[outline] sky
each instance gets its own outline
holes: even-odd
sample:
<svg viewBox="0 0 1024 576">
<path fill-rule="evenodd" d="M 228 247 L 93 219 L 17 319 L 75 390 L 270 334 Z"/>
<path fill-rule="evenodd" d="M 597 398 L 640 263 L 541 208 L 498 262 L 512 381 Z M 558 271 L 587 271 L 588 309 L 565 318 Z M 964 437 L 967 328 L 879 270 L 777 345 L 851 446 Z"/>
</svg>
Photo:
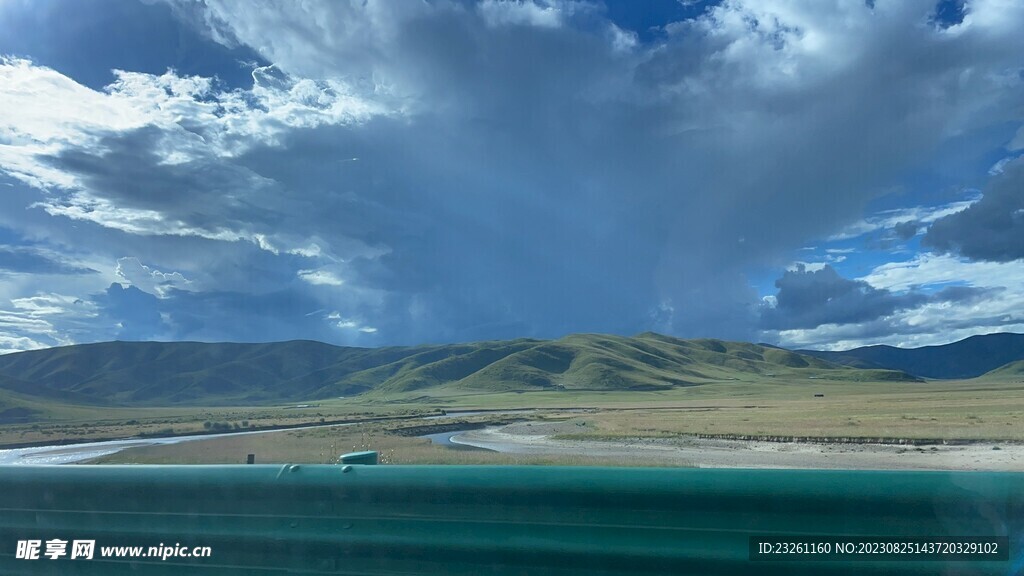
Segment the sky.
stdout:
<svg viewBox="0 0 1024 576">
<path fill-rule="evenodd" d="M 976 334 L 1024 331 L 1024 39 L 1024 3 L 1013 0 L 774 0 L 676 1 L 478 0 L 253 2 L 226 0 L 0 0 L 0 353 L 107 340 L 272 341 L 308 339 L 353 346 L 411 345 L 597 332 L 630 335 L 646 331 L 830 350 L 880 343 L 908 347 L 946 343 Z"/>
</svg>

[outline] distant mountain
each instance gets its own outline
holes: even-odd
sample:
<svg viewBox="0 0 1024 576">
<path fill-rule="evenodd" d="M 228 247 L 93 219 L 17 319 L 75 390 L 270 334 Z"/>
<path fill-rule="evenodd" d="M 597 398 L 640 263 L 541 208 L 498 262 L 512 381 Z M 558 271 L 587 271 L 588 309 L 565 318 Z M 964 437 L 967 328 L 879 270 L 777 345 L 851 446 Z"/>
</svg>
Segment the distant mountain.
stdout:
<svg viewBox="0 0 1024 576">
<path fill-rule="evenodd" d="M 822 378 L 853 381 L 878 380 L 907 381 L 915 378 L 901 372 L 888 370 L 858 370 L 780 348 L 707 339 L 684 340 L 646 332 L 632 338 L 606 335 L 578 334 L 551 341 L 526 339 L 417 347 L 363 348 L 341 347 L 310 341 L 252 344 L 176 342 L 109 342 L 38 350 L 0 356 L 0 391 L 27 397 L 77 404 L 140 406 L 252 404 L 370 394 L 401 394 L 440 387 L 487 391 L 578 390 L 655 390 L 761 377 Z"/>
<path fill-rule="evenodd" d="M 796 352 L 855 368 L 896 370 L 924 378 L 949 379 L 971 378 L 980 376 L 1009 363 L 1024 359 L 1024 334 L 998 333 L 971 337 L 950 344 L 906 349 L 882 345 L 857 348 L 845 351 L 830 352 L 807 350 L 796 350 Z"/>
</svg>

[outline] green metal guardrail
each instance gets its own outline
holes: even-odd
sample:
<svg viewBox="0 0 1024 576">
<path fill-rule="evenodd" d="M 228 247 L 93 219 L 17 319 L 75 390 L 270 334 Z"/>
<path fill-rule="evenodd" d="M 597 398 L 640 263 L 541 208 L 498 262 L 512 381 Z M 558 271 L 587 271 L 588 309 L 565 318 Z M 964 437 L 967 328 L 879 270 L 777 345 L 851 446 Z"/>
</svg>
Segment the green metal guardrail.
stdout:
<svg viewBox="0 0 1024 576">
<path fill-rule="evenodd" d="M 525 574 L 787 574 L 1021 574 L 1024 565 L 1024 473 L 662 469 L 555 467 L 310 465 L 252 466 L 100 466 L 8 467 L 0 469 L 0 574 Z M 1002 539 L 1002 560 L 929 560 L 911 554 L 894 561 L 863 553 L 840 556 L 790 555 L 788 560 L 751 560 L 751 537 L 795 541 L 821 535 L 834 542 L 857 536 L 914 538 L 979 537 Z M 161 545 L 175 550 L 210 547 L 209 558 L 103 558 L 100 548 Z M 93 559 L 69 558 L 74 540 L 95 540 Z M 18 559 L 17 541 L 40 540 L 40 559 Z M 67 540 L 69 554 L 52 560 L 45 556 L 47 540 Z"/>
</svg>

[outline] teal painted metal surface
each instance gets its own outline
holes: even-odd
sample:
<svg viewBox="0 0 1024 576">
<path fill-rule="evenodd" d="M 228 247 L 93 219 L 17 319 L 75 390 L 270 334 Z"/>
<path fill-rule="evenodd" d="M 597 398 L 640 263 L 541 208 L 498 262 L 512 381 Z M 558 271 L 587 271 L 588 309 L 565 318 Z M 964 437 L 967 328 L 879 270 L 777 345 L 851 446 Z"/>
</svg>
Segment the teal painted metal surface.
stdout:
<svg viewBox="0 0 1024 576">
<path fill-rule="evenodd" d="M 654 469 L 564 467 L 251 465 L 247 466 L 108 466 L 8 467 L 0 469 L 0 574 L 602 574 L 857 574 L 1020 574 L 1024 566 L 1024 473 Z M 810 535 L 932 537 L 988 536 L 1008 539 L 1007 561 L 848 561 L 750 561 L 751 536 L 794 538 Z M 16 559 L 16 542 L 29 539 L 96 540 L 94 559 Z M 100 547 L 157 545 L 210 546 L 209 558 L 100 558 Z"/>
<path fill-rule="evenodd" d="M 344 464 L 351 464 L 374 465 L 378 463 L 378 452 L 374 451 L 362 451 L 360 452 L 356 452 L 344 454 L 339 457 L 339 463 Z"/>
</svg>

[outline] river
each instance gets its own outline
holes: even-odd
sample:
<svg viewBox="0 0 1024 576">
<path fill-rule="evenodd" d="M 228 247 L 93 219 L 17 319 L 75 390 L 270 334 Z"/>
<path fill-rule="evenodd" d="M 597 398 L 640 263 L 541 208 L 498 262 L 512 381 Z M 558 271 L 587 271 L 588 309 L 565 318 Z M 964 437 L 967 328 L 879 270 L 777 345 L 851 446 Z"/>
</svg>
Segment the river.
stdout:
<svg viewBox="0 0 1024 576">
<path fill-rule="evenodd" d="M 223 437 L 256 434 L 263 434 L 284 431 L 281 429 L 264 430 L 153 438 L 137 438 L 64 445 L 54 445 L 7 449 L 0 449 L 0 465 L 57 465 L 74 463 L 115 453 L 125 449 L 144 446 L 175 444 L 185 442 Z M 462 417 L 487 413 L 519 413 L 525 410 L 495 410 L 493 411 L 450 411 L 446 414 L 423 418 L 433 420 Z M 286 429 L 293 430 L 334 426 L 351 426 L 359 422 L 339 424 L 317 424 Z M 459 432 L 447 433 L 448 438 Z"/>
</svg>

